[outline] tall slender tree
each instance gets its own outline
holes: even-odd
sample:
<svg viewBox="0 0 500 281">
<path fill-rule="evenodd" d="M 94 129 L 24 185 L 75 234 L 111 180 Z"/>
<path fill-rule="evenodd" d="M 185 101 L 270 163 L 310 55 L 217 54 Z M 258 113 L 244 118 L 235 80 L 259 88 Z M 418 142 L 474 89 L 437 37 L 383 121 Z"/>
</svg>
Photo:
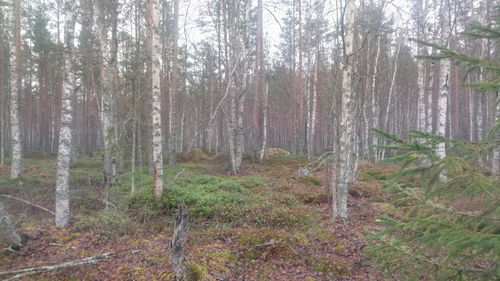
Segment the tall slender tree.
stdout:
<svg viewBox="0 0 500 281">
<path fill-rule="evenodd" d="M 355 129 L 354 122 L 355 112 L 355 104 L 352 82 L 352 57 L 354 49 L 354 1 L 348 0 L 344 4 L 341 20 L 343 44 L 342 90 L 338 147 L 337 151 L 338 163 L 337 174 L 332 177 L 336 181 L 331 183 L 333 197 L 332 204 L 333 216 L 337 218 L 347 219 L 347 198 L 349 185 L 353 182 L 355 175 L 355 166 L 356 156 L 354 139 Z"/>
<path fill-rule="evenodd" d="M 73 102 L 75 90 L 75 78 L 73 66 L 74 35 L 76 15 L 76 6 L 73 0 L 66 0 L 64 4 L 64 76 L 60 120 L 60 130 L 58 151 L 57 158 L 57 173 L 56 184 L 55 207 L 55 223 L 57 227 L 65 227 L 69 224 L 70 216 L 70 208 L 69 204 L 70 200 L 69 187 L 69 173 L 72 145 L 72 138 Z"/>
<path fill-rule="evenodd" d="M 149 48 L 151 71 L 150 84 L 152 111 L 151 109 L 152 131 L 151 147 L 152 145 L 153 184 L 154 194 L 157 199 L 163 195 L 163 154 L 161 116 L 161 102 L 160 79 L 161 56 L 160 55 L 161 48 L 160 44 L 159 23 L 159 9 L 158 0 L 146 0 L 146 20 L 148 24 Z"/>
<path fill-rule="evenodd" d="M 10 74 L 10 117 L 11 139 L 11 171 L 10 175 L 12 179 L 18 178 L 21 175 L 22 165 L 21 161 L 22 157 L 22 148 L 19 115 L 19 108 L 21 84 L 21 72 L 22 68 L 21 47 L 21 26 L 20 0 L 11 0 L 9 4 L 8 15 L 8 24 L 9 28 L 7 33 L 9 44 Z"/>
<path fill-rule="evenodd" d="M 100 81 L 99 92 L 101 97 L 100 104 L 100 114 L 102 125 L 102 134 L 104 146 L 103 153 L 103 168 L 104 182 L 107 187 L 113 185 L 116 172 L 116 158 L 117 144 L 116 140 L 117 134 L 117 129 L 114 123 L 114 116 L 113 99 L 116 85 L 113 81 L 113 76 L 115 72 L 117 56 L 117 47 L 112 40 L 117 38 L 108 39 L 108 30 L 107 15 L 112 20 L 108 21 L 113 25 L 111 29 L 116 30 L 116 20 L 117 4 L 115 0 L 111 1 L 95 0 L 94 2 L 95 22 L 97 26 L 97 39 L 99 46 L 99 73 Z"/>
</svg>

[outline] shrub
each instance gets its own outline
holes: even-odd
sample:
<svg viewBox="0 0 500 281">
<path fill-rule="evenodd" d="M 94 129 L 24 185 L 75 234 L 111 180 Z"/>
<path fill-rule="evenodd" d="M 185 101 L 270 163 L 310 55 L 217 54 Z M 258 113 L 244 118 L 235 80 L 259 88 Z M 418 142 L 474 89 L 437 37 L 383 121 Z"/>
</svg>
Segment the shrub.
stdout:
<svg viewBox="0 0 500 281">
<path fill-rule="evenodd" d="M 190 176 L 180 179 L 178 183 L 168 187 L 162 198 L 156 200 L 153 198 L 152 189 L 147 186 L 141 189 L 128 199 L 128 205 L 131 209 L 139 211 L 139 215 L 144 218 L 157 216 L 175 208 L 182 199 L 188 207 L 192 217 L 199 218 L 213 218 L 224 221 L 235 221 L 244 211 L 243 205 L 255 194 L 250 194 L 248 190 L 265 185 L 261 178 L 230 178 L 207 175 L 200 175 L 198 176 Z"/>
<path fill-rule="evenodd" d="M 447 140 L 441 137 L 415 131 L 412 135 L 413 140 L 403 140 L 389 134 L 390 139 L 398 144 L 393 147 L 404 153 L 393 157 L 393 161 L 400 161 L 402 168 L 391 176 L 386 185 L 386 191 L 390 192 L 394 207 L 380 218 L 384 230 L 372 233 L 370 237 L 375 244 L 366 249 L 386 272 L 399 273 L 399 279 L 412 280 L 428 279 L 437 280 L 498 280 L 500 276 L 500 228 L 498 222 L 500 211 L 500 186 L 498 180 L 486 174 L 474 164 L 461 157 L 451 156 L 440 159 L 431 149 L 444 140 L 451 146 L 467 147 L 467 143 Z M 477 157 L 473 149 L 465 158 Z M 474 206 L 464 206 L 462 202 L 475 202 Z M 414 187 L 414 181 L 420 185 Z"/>
</svg>

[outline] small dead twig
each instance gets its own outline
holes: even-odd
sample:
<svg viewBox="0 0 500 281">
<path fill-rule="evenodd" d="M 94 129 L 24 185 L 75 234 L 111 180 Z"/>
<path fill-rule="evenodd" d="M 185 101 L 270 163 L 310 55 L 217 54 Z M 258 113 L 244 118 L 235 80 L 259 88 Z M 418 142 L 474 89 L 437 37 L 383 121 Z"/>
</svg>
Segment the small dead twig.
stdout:
<svg viewBox="0 0 500 281">
<path fill-rule="evenodd" d="M 172 185 L 175 185 L 177 182 L 177 180 L 181 174 L 182 175 L 185 171 L 184 167 L 180 172 L 176 174 L 177 175 L 173 178 L 172 183 Z"/>
<path fill-rule="evenodd" d="M 3 197 L 19 201 L 31 206 L 39 209 L 49 213 L 54 216 L 55 216 L 55 212 L 44 207 L 26 200 L 6 194 L 0 194 L 1 197 Z"/>
</svg>

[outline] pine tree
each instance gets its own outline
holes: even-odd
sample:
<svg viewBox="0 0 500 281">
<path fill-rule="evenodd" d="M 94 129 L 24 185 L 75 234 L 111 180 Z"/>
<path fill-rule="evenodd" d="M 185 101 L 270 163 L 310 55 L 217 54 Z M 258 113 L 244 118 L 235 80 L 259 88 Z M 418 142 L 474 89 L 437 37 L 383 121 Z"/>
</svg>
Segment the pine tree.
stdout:
<svg viewBox="0 0 500 281">
<path fill-rule="evenodd" d="M 398 278 L 408 280 L 498 280 L 500 276 L 500 184 L 496 176 L 477 165 L 480 156 L 500 148 L 499 120 L 497 119 L 486 141 L 479 143 L 452 140 L 438 135 L 414 131 L 409 140 L 377 130 L 376 134 L 387 139 L 391 143 L 382 147 L 386 149 L 393 149 L 400 153 L 386 161 L 401 163 L 401 169 L 386 182 L 386 191 L 390 194 L 393 208 L 381 217 L 382 231 L 370 234 L 375 244 L 367 248 L 367 252 L 373 255 L 376 262 L 380 262 L 382 269 L 397 275 Z M 495 62 L 477 58 L 456 52 L 445 47 L 416 40 L 419 43 L 434 48 L 438 54 L 431 59 L 446 59 L 458 64 L 464 64 L 470 72 L 479 69 L 493 74 L 491 80 L 472 83 L 465 85 L 498 95 L 500 88 L 500 66 Z M 500 37 L 499 21 L 496 25 L 490 26 L 473 25 L 471 36 L 478 38 L 490 38 L 497 42 Z M 444 143 L 448 148 L 448 157 L 440 157 L 436 149 Z"/>
</svg>

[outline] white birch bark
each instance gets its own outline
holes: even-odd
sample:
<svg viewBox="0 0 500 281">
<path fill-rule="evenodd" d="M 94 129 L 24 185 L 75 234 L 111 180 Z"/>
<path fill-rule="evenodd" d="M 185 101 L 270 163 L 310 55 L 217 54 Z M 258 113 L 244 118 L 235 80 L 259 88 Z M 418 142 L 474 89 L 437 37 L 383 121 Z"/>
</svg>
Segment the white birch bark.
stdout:
<svg viewBox="0 0 500 281">
<path fill-rule="evenodd" d="M 70 211 L 69 204 L 70 200 L 69 189 L 69 168 L 71 156 L 72 142 L 72 117 L 73 111 L 72 104 L 74 92 L 75 78 L 73 71 L 73 54 L 74 38 L 75 18 L 76 20 L 75 5 L 73 0 L 66 0 L 64 6 L 65 15 L 64 30 L 64 75 L 61 112 L 61 122 L 57 160 L 56 196 L 55 201 L 55 223 L 57 227 L 65 227 L 69 224 L 70 216 Z"/>
<path fill-rule="evenodd" d="M 11 0 L 9 4 L 8 15 L 8 30 L 7 34 L 9 43 L 10 69 L 10 87 L 11 91 L 10 102 L 10 116 L 11 138 L 11 170 L 10 177 L 14 179 L 19 177 L 21 173 L 22 167 L 21 161 L 22 157 L 19 113 L 20 85 L 21 57 L 20 18 L 20 0 Z"/>
<path fill-rule="evenodd" d="M 401 42 L 398 42 L 397 48 L 394 60 L 394 68 L 391 81 L 386 108 L 384 118 L 384 127 L 383 127 L 385 131 L 389 132 L 389 118 L 390 110 L 392 105 L 392 101 L 394 93 L 394 88 L 396 83 L 396 79 L 398 71 L 399 64 L 398 62 L 401 46 Z M 382 153 L 380 159 L 384 159 L 386 150 L 384 149 L 383 148 Z"/>
<path fill-rule="evenodd" d="M 418 131 L 426 131 L 426 123 L 425 100 L 425 61 L 422 59 L 418 59 L 417 66 L 417 74 L 418 96 Z M 424 55 L 424 48 L 420 46 L 418 51 L 419 55 Z"/>
<path fill-rule="evenodd" d="M 231 173 L 235 175 L 239 171 L 243 156 L 243 148 L 244 142 L 243 127 L 244 109 L 246 94 L 248 91 L 249 78 L 248 55 L 250 11 L 250 1 L 246 0 L 242 2 L 238 1 L 229 1 L 227 4 L 227 18 L 226 31 L 229 38 L 228 46 L 230 51 L 229 64 L 225 74 L 230 76 L 226 78 L 228 85 L 231 89 L 229 100 L 229 117 L 227 121 L 228 140 L 230 155 L 230 165 Z M 228 70 L 234 67 L 238 70 L 232 76 Z"/>
<path fill-rule="evenodd" d="M 440 86 L 440 90 L 438 99 L 437 110 L 437 128 L 436 133 L 441 136 L 445 137 L 446 133 L 447 118 L 448 110 L 448 102 L 450 94 L 450 88 L 449 86 L 451 70 L 451 62 L 448 58 L 440 61 L 439 80 Z M 443 20 L 441 33 L 442 45 L 449 48 L 450 36 L 450 32 L 449 13 L 448 9 L 451 8 L 443 4 L 442 16 Z M 444 142 L 438 144 L 436 151 L 436 154 L 441 158 L 446 157 L 446 147 Z"/>
<path fill-rule="evenodd" d="M 442 60 L 440 67 L 440 73 L 439 77 L 441 86 L 440 91 L 437 108 L 438 108 L 437 123 L 437 134 L 441 136 L 445 136 L 446 130 L 447 112 L 449 92 L 449 87 L 450 69 L 451 65 L 449 60 Z M 446 150 L 445 143 L 443 142 L 438 144 L 436 152 L 439 157 L 444 158 L 446 155 Z"/>
<path fill-rule="evenodd" d="M 116 130 L 114 122 L 112 105 L 114 88 L 113 81 L 113 67 L 116 60 L 116 50 L 109 45 L 113 43 L 108 41 L 108 30 L 106 22 L 106 17 L 105 8 L 106 2 L 103 0 L 94 0 L 95 21 L 97 25 L 97 40 L 99 44 L 99 48 L 100 84 L 99 90 L 101 94 L 100 109 L 101 124 L 104 147 L 103 156 L 103 172 L 105 185 L 110 186 L 114 184 L 116 159 Z"/>
<path fill-rule="evenodd" d="M 355 113 L 355 102 L 353 97 L 352 76 L 352 69 L 350 57 L 353 53 L 354 25 L 354 5 L 353 1 L 347 1 L 345 9 L 345 16 L 343 20 L 345 33 L 344 38 L 344 62 L 342 74 L 342 91 L 341 114 L 339 128 L 338 169 L 336 177 L 331 177 L 336 179 L 336 183 L 332 183 L 332 190 L 333 198 L 332 203 L 333 217 L 347 219 L 347 202 L 348 188 L 354 179 L 355 171 L 355 145 L 354 141 L 355 129 L 354 123 Z"/>
<path fill-rule="evenodd" d="M 420 58 L 419 58 L 417 62 L 417 85 L 418 89 L 417 112 L 417 129 L 420 131 L 425 131 L 426 127 L 425 96 L 425 60 Z M 418 36 L 419 40 L 425 40 L 425 14 L 424 1 L 419 0 L 417 3 L 417 28 Z M 426 48 L 419 43 L 418 50 L 418 55 L 421 56 L 425 54 Z"/>
<path fill-rule="evenodd" d="M 147 10 L 146 17 L 149 23 L 148 26 L 150 29 L 150 35 L 151 77 L 151 89 L 152 109 L 151 113 L 152 123 L 152 144 L 153 184 L 154 194 L 156 198 L 161 197 L 163 192 L 163 174 L 162 141 L 161 110 L 160 74 L 161 61 L 160 50 L 159 17 L 159 7 L 158 0 L 146 0 Z"/>
</svg>

